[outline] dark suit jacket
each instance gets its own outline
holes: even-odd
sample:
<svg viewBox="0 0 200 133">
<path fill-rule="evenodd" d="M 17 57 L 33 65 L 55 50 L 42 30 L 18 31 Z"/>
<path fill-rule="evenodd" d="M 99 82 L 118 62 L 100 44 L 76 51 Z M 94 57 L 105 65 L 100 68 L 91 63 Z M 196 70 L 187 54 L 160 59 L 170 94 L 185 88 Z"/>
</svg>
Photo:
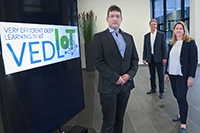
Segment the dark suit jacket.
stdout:
<svg viewBox="0 0 200 133">
<path fill-rule="evenodd" d="M 197 47 L 195 41 L 185 42 L 184 40 L 182 45 L 180 57 L 181 70 L 184 77 L 191 77 L 195 78 L 196 68 L 197 68 L 198 60 Z M 168 53 L 168 57 L 166 65 L 165 73 L 168 74 L 167 70 L 168 68 L 168 61 L 170 52 L 173 46 L 173 45 L 168 44 L 170 45 L 168 45 L 169 50 Z M 169 57 L 172 58 L 174 57 Z"/>
<path fill-rule="evenodd" d="M 162 62 L 162 59 L 166 59 L 167 57 L 167 52 L 166 48 L 165 35 L 164 33 L 157 30 L 157 32 L 154 44 L 154 61 L 158 63 Z M 143 60 L 148 60 L 146 61 L 150 63 L 151 61 L 151 46 L 150 33 L 152 32 L 147 33 L 144 37 L 144 41 L 143 54 Z"/>
<path fill-rule="evenodd" d="M 134 84 L 132 79 L 128 81 L 123 85 L 116 85 L 117 80 L 118 82 L 119 77 L 127 73 L 128 74 L 133 78 L 136 74 L 138 67 L 138 56 L 132 36 L 124 32 L 122 34 L 126 43 L 126 47 L 123 59 L 121 55 L 117 45 L 112 35 L 109 31 L 108 29 L 104 31 L 94 35 L 93 42 L 95 49 L 95 66 L 99 73 L 99 81 L 98 92 L 101 93 L 117 93 L 121 91 L 128 91 L 134 88 Z"/>
</svg>

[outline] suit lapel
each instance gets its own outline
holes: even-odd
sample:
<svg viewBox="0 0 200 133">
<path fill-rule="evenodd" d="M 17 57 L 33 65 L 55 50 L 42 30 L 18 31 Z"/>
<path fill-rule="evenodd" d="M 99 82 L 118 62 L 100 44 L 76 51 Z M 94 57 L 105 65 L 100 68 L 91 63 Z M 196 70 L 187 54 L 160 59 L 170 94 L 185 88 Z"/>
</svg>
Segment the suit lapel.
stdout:
<svg viewBox="0 0 200 133">
<path fill-rule="evenodd" d="M 157 32 L 154 43 L 154 47 L 155 49 L 156 42 L 159 35 L 159 34 L 158 30 Z"/>
<path fill-rule="evenodd" d="M 147 44 L 150 45 L 146 48 L 150 48 L 150 54 L 151 52 L 151 48 L 152 50 L 151 45 L 151 32 L 148 32 L 150 33 L 146 36 L 149 37 L 147 39 L 149 43 Z"/>
<path fill-rule="evenodd" d="M 124 54 L 124 58 L 125 58 L 127 53 L 127 49 L 131 48 L 130 47 L 130 45 L 128 41 L 127 40 L 129 39 L 127 39 L 125 34 L 123 33 L 121 34 L 123 35 L 126 45 L 126 46 Z"/>
<path fill-rule="evenodd" d="M 181 48 L 181 52 L 180 56 L 181 58 L 184 51 L 185 46 L 185 42 L 184 40 Z"/>
<path fill-rule="evenodd" d="M 112 35 L 109 31 L 108 29 L 104 32 L 106 32 L 106 36 L 111 43 L 112 44 L 116 44 L 117 45 Z"/>
<path fill-rule="evenodd" d="M 108 29 L 104 32 L 106 32 L 106 36 L 110 42 L 110 44 L 115 48 L 112 50 L 117 50 L 117 52 L 120 56 L 122 58 L 121 54 L 120 53 L 119 49 L 115 40 L 111 33 L 110 33 Z"/>
</svg>

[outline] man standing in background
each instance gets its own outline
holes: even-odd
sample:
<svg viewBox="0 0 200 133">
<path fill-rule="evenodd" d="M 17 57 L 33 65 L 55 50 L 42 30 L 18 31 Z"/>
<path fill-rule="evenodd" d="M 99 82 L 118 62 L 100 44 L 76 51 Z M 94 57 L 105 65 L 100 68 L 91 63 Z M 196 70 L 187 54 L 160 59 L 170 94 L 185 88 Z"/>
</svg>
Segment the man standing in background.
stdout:
<svg viewBox="0 0 200 133">
<path fill-rule="evenodd" d="M 103 122 L 101 130 L 101 133 L 122 133 L 123 127 L 123 120 L 128 100 L 130 95 L 130 91 L 134 88 L 134 84 L 133 79 L 136 74 L 138 67 L 138 55 L 135 46 L 134 41 L 131 35 L 126 33 L 119 28 L 122 21 L 122 13 L 120 7 L 113 5 L 108 8 L 106 20 L 108 24 L 108 28 L 104 31 L 101 32 L 94 35 L 93 42 L 95 49 L 95 66 L 99 73 L 99 80 L 98 91 L 100 94 L 100 103 L 102 107 L 103 118 Z"/>
<path fill-rule="evenodd" d="M 145 65 L 148 61 L 148 65 L 150 74 L 151 90 L 148 92 L 146 93 L 149 94 L 156 93 L 156 68 L 159 80 L 159 94 L 160 92 L 159 98 L 162 99 L 164 98 L 164 77 L 163 64 L 167 63 L 166 62 L 167 54 L 166 56 L 167 51 L 166 48 L 165 35 L 164 33 L 157 30 L 157 21 L 156 19 L 152 19 L 149 23 L 150 29 L 151 27 L 151 32 L 147 33 L 144 37 L 143 57 L 143 62 Z"/>
</svg>

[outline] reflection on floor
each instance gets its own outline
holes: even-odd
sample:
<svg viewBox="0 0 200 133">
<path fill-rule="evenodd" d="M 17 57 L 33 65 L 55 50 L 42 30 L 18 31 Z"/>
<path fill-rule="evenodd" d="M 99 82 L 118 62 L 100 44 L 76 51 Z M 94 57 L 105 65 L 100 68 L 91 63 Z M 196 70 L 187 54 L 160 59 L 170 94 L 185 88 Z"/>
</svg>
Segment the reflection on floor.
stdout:
<svg viewBox="0 0 200 133">
<path fill-rule="evenodd" d="M 178 107 L 176 101 L 173 96 L 169 83 L 165 82 L 165 99 L 159 99 L 158 94 L 147 95 L 146 92 L 150 90 L 150 86 L 149 77 L 148 67 L 144 66 L 140 66 L 137 74 L 134 80 L 136 86 L 134 90 L 133 89 L 130 97 L 124 121 L 124 128 L 123 133 L 179 133 L 179 129 L 180 123 L 178 122 L 172 122 L 171 119 L 178 114 Z M 100 131 L 102 120 L 101 108 L 99 102 L 99 96 L 97 91 L 98 79 L 98 71 L 92 71 L 88 72 L 83 69 L 83 80 L 84 88 L 85 102 L 86 108 L 71 120 L 64 125 L 67 126 L 72 126 L 77 125 L 91 128 L 95 129 L 97 133 Z M 187 121 L 188 129 L 188 133 L 200 133 L 200 88 L 199 90 L 200 84 L 200 67 L 198 66 L 196 77 L 194 81 L 194 87 L 190 88 L 188 94 L 189 112 Z"/>
<path fill-rule="evenodd" d="M 176 101 L 173 96 L 169 83 L 165 82 L 165 99 L 159 99 L 157 92 L 151 95 L 147 95 L 146 92 L 150 90 L 149 76 L 148 67 L 146 66 L 139 66 L 138 73 L 134 79 L 136 88 L 132 90 L 124 120 L 124 128 L 123 133 L 179 133 L 180 122 L 172 122 L 171 119 L 178 114 L 178 109 Z M 99 100 L 99 95 L 97 91 L 98 79 L 98 71 L 92 71 L 88 72 L 83 69 L 83 84 L 85 99 L 85 109 L 64 125 L 63 128 L 67 128 L 76 125 L 85 127 L 95 129 L 97 133 L 99 133 L 101 128 L 102 120 L 101 108 Z M 200 88 L 199 90 L 200 84 L 200 66 L 198 66 L 196 77 L 194 81 L 194 86 L 188 90 L 188 95 L 189 111 L 187 123 L 188 127 L 188 133 L 200 133 Z M 0 119 L 0 133 L 3 133 L 3 125 Z M 55 133 L 59 133 L 56 130 Z M 93 133 L 92 131 L 88 133 Z"/>
</svg>

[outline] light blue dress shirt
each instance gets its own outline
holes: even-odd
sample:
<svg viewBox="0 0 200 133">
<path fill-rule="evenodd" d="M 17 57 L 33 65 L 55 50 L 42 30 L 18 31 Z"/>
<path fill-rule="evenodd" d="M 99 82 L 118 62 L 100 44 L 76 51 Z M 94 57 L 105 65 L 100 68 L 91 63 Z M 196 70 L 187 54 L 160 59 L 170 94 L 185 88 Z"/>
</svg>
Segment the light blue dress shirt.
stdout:
<svg viewBox="0 0 200 133">
<path fill-rule="evenodd" d="M 124 55 L 126 47 L 126 43 L 122 34 L 124 32 L 120 29 L 119 28 L 119 32 L 118 36 L 116 30 L 113 29 L 109 27 L 110 28 L 108 28 L 110 33 L 111 33 L 115 40 L 117 44 L 119 50 L 122 57 L 124 58 Z"/>
</svg>

